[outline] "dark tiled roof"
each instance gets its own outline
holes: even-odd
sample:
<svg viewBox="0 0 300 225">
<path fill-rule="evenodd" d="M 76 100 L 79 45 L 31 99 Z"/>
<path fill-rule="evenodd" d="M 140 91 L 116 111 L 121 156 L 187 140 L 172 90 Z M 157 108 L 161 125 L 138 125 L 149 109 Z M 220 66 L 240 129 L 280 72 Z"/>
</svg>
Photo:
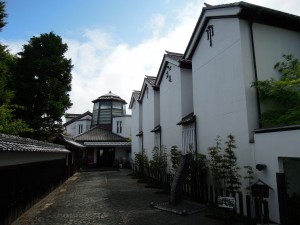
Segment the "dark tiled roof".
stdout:
<svg viewBox="0 0 300 225">
<path fill-rule="evenodd" d="M 167 54 L 165 55 L 176 61 L 180 63 L 180 67 L 188 68 L 192 68 L 192 61 L 188 59 L 183 59 L 183 54 L 179 53 L 172 52 L 168 51 L 166 51 Z"/>
<path fill-rule="evenodd" d="M 63 124 L 63 126 L 66 126 L 82 118 L 87 115 L 93 116 L 92 115 L 92 113 L 88 111 L 82 114 L 74 114 L 72 115 L 77 115 L 77 117 L 75 117 L 69 121 Z"/>
<path fill-rule="evenodd" d="M 131 147 L 131 142 L 109 142 L 105 141 L 107 142 L 85 142 L 85 145 L 88 147 L 94 147 L 92 146 L 96 147 L 100 146 L 103 147 Z"/>
<path fill-rule="evenodd" d="M 137 100 L 141 101 L 142 101 L 142 100 L 147 89 L 149 85 L 149 83 L 154 90 L 159 90 L 159 86 L 155 85 L 156 77 L 152 76 L 148 76 L 146 75 L 144 79 L 144 80 L 141 91 L 139 97 L 139 99 Z"/>
<path fill-rule="evenodd" d="M 178 67 L 187 69 L 191 69 L 192 67 L 192 61 L 189 59 L 185 59 L 183 58 L 183 54 L 179 53 L 172 52 L 168 51 L 164 51 L 167 53 L 165 54 L 164 54 L 158 73 L 158 74 L 155 81 L 155 85 L 159 88 L 160 84 L 165 73 L 165 71 L 168 65 L 168 63 L 170 63 L 174 64 L 173 60 L 175 61 L 175 65 Z"/>
<path fill-rule="evenodd" d="M 183 55 L 184 54 L 178 53 L 167 51 L 165 51 L 168 57 L 169 57 L 177 61 L 180 61 L 178 60 L 182 59 Z"/>
<path fill-rule="evenodd" d="M 77 149 L 85 148 L 85 146 L 75 141 L 70 137 L 63 135 L 59 135 L 56 139 L 55 143 L 66 145 L 64 146 L 67 148 L 71 147 Z"/>
<path fill-rule="evenodd" d="M 139 97 L 141 93 L 142 92 L 134 90 L 132 93 L 131 100 L 130 99 L 129 109 L 132 109 L 134 101 L 138 101 L 139 99 Z"/>
<path fill-rule="evenodd" d="M 109 142 L 127 141 L 127 139 L 120 136 L 111 132 L 111 131 L 101 128 L 98 126 L 96 126 L 86 132 L 72 138 L 76 141 L 82 142 L 89 141 L 111 141 Z"/>
<path fill-rule="evenodd" d="M 149 85 L 150 83 L 152 87 L 153 86 L 154 88 L 155 84 L 156 77 L 152 76 L 147 76 L 146 74 L 145 80 L 149 82 Z"/>
<path fill-rule="evenodd" d="M 112 100 L 122 102 L 122 103 L 127 104 L 126 101 L 121 98 L 117 95 L 113 94 L 110 90 L 110 92 L 104 95 L 103 95 L 92 101 L 94 103 L 102 100 L 106 101 L 104 100 Z"/>
<path fill-rule="evenodd" d="M 75 118 L 81 115 L 82 114 L 78 114 L 66 113 L 65 116 L 67 118 Z"/>
<path fill-rule="evenodd" d="M 183 119 L 176 124 L 178 125 L 183 125 L 194 122 L 195 120 L 195 116 L 193 112 L 191 113 L 186 116 L 182 118 Z"/>
<path fill-rule="evenodd" d="M 133 91 L 132 96 L 137 100 L 138 100 L 141 92 L 139 91 Z"/>
<path fill-rule="evenodd" d="M 27 138 L 23 138 L 15 136 L 10 135 L 0 134 L 0 152 L 41 152 L 62 153 L 70 153 L 70 151 L 66 150 L 64 146 L 46 142 L 39 141 Z"/>
</svg>

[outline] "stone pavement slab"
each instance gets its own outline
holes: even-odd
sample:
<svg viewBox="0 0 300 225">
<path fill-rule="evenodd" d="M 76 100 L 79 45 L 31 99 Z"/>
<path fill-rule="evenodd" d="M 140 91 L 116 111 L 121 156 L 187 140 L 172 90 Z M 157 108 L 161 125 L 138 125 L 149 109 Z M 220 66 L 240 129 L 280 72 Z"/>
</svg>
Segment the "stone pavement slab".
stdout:
<svg viewBox="0 0 300 225">
<path fill-rule="evenodd" d="M 158 194 L 156 189 L 145 188 L 143 184 L 137 183 L 137 180 L 133 179 L 129 176 L 130 170 L 123 170 L 119 171 L 104 172 L 100 171 L 77 173 L 26 212 L 11 225 L 160 225 L 171 225 L 175 224 L 186 225 L 200 224 L 205 225 L 222 225 L 223 222 L 205 217 L 204 211 L 190 215 L 184 216 L 160 210 L 151 206 L 151 202 L 155 203 L 166 202 L 170 199 L 168 195 Z"/>
</svg>

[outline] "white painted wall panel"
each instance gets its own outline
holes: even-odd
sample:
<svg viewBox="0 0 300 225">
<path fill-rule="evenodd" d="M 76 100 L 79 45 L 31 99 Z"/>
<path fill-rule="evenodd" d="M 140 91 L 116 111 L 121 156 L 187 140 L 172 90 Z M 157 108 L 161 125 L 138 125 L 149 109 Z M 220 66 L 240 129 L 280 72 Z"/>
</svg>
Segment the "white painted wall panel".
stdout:
<svg viewBox="0 0 300 225">
<path fill-rule="evenodd" d="M 171 76 L 171 81 L 167 78 L 165 73 L 164 78 L 163 76 L 160 86 L 160 109 L 161 131 L 162 143 L 166 148 L 169 153 L 172 146 L 175 145 L 180 149 L 182 145 L 181 134 L 181 126 L 175 125 L 180 121 L 182 117 L 181 112 L 182 99 L 181 92 L 181 83 L 180 72 L 181 72 L 180 68 L 168 62 L 168 66 L 171 66 L 171 70 L 168 72 Z"/>
</svg>

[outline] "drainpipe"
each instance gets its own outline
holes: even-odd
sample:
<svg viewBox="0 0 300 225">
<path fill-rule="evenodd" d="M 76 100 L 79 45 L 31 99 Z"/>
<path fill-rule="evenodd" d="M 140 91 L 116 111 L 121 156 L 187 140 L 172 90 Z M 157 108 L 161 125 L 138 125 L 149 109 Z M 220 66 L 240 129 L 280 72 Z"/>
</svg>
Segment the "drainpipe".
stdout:
<svg viewBox="0 0 300 225">
<path fill-rule="evenodd" d="M 197 119 L 196 115 L 194 115 L 194 119 L 195 123 L 194 121 L 195 129 L 195 152 L 196 158 L 198 154 L 197 147 Z"/>
<path fill-rule="evenodd" d="M 252 56 L 254 71 L 254 75 L 255 81 L 258 81 L 257 70 L 256 60 L 255 49 L 254 43 L 253 30 L 253 21 L 249 21 L 250 35 L 250 39 L 252 52 Z M 259 92 L 257 88 L 256 89 L 256 97 L 257 107 L 259 122 L 259 128 L 263 127 L 262 126 L 261 121 L 261 112 L 260 101 Z"/>
<path fill-rule="evenodd" d="M 141 137 L 142 139 L 142 154 L 144 154 L 144 146 L 143 135 L 143 133 Z"/>
<path fill-rule="evenodd" d="M 159 142 L 160 146 L 159 148 L 160 150 L 160 156 L 161 154 L 161 149 L 162 143 L 161 139 L 162 135 L 161 128 L 160 129 L 160 136 L 159 140 L 160 144 Z"/>
</svg>

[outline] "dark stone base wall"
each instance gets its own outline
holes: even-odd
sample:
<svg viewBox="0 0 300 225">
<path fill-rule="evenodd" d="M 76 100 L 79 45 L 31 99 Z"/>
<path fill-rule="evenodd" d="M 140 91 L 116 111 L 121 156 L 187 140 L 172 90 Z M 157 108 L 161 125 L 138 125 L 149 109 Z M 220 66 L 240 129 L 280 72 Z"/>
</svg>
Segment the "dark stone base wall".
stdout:
<svg viewBox="0 0 300 225">
<path fill-rule="evenodd" d="M 67 171 L 65 158 L 64 159 L 56 160 L 10 166 L 0 167 L 0 224 L 4 225 L 9 224 L 39 200 L 64 181 L 67 177 Z"/>
</svg>

